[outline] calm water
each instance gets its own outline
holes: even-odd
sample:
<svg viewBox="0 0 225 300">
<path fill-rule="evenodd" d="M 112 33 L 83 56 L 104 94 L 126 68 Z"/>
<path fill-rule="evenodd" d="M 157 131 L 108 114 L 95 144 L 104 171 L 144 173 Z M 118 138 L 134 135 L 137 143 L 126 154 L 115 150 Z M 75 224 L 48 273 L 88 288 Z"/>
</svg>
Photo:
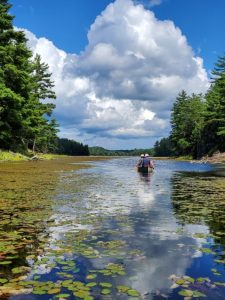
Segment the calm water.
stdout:
<svg viewBox="0 0 225 300">
<path fill-rule="evenodd" d="M 26 252 L 16 249 L 10 250 L 7 243 L 7 253 L 1 257 L 4 247 L 0 238 L 0 277 L 3 281 L 0 285 L 0 299 L 24 300 L 43 299 L 152 299 L 225 299 L 225 183 L 224 170 L 205 164 L 192 164 L 188 162 L 155 161 L 156 168 L 153 174 L 139 174 L 135 169 L 136 158 L 120 158 L 89 163 L 90 167 L 76 171 L 59 172 L 56 184 L 52 187 L 46 215 L 41 214 L 35 222 L 30 221 L 33 231 L 22 238 L 31 239 L 26 245 Z M 35 229 L 41 221 L 42 226 L 40 232 Z M 19 225 L 15 225 L 17 230 L 24 233 Z M 3 218 L 10 224 L 9 217 Z M 3 261 L 10 262 L 4 265 Z M 15 236 L 14 241 L 18 240 Z"/>
</svg>

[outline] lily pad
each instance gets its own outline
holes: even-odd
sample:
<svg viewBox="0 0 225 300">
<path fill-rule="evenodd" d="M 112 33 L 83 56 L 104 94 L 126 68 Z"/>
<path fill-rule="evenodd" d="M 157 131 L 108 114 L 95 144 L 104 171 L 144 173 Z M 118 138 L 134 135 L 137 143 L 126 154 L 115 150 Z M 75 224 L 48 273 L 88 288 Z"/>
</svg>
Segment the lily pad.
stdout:
<svg viewBox="0 0 225 300">
<path fill-rule="evenodd" d="M 102 287 L 108 288 L 112 287 L 112 284 L 107 282 L 101 282 L 98 284 Z"/>
<path fill-rule="evenodd" d="M 4 284 L 4 283 L 8 282 L 8 280 L 3 278 L 0 278 L 0 283 Z"/>
<path fill-rule="evenodd" d="M 122 293 L 126 293 L 130 288 L 130 287 L 122 285 L 118 285 L 117 287 L 118 291 Z"/>
<path fill-rule="evenodd" d="M 102 289 L 101 294 L 106 295 L 110 294 L 111 292 L 111 290 L 107 289 Z"/>
<path fill-rule="evenodd" d="M 140 295 L 140 294 L 137 290 L 133 289 L 129 289 L 127 292 L 128 295 L 134 297 L 139 297 Z"/>
<path fill-rule="evenodd" d="M 12 261 L 0 261 L 0 265 L 7 265 L 12 264 Z"/>
<path fill-rule="evenodd" d="M 193 296 L 191 296 L 195 298 L 202 297 L 206 297 L 206 295 L 198 291 L 193 291 Z"/>
<path fill-rule="evenodd" d="M 95 282 L 90 282 L 85 285 L 88 287 L 93 287 L 97 285 L 97 283 Z"/>
<path fill-rule="evenodd" d="M 79 298 L 84 299 L 89 296 L 89 291 L 81 290 L 77 290 L 79 291 L 75 291 L 74 294 L 75 296 Z"/>
<path fill-rule="evenodd" d="M 175 284 L 182 285 L 185 283 L 185 280 L 181 278 L 182 279 L 179 279 L 175 281 L 177 283 Z"/>
<path fill-rule="evenodd" d="M 48 294 L 56 294 L 60 292 L 60 289 L 59 288 L 56 288 L 48 290 Z"/>
<path fill-rule="evenodd" d="M 66 298 L 70 297 L 70 294 L 59 294 L 54 297 L 56 298 Z"/>
<path fill-rule="evenodd" d="M 86 278 L 89 279 L 94 279 L 98 276 L 95 274 L 89 274 L 89 276 L 88 274 Z"/>
<path fill-rule="evenodd" d="M 180 295 L 186 297 L 192 297 L 194 293 L 192 290 L 182 290 L 177 293 Z"/>
</svg>

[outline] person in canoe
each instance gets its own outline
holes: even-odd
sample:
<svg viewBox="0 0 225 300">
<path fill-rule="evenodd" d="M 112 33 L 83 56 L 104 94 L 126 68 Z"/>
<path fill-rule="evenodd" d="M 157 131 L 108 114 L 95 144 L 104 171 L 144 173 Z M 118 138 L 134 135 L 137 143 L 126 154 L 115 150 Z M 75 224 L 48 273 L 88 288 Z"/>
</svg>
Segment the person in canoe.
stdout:
<svg viewBox="0 0 225 300">
<path fill-rule="evenodd" d="M 150 157 L 149 154 L 146 153 L 145 155 L 142 154 L 140 159 L 139 160 L 137 164 L 137 168 L 139 172 L 143 172 L 145 173 L 152 172 L 154 168 L 154 166 L 153 162 Z"/>
<path fill-rule="evenodd" d="M 143 161 L 143 166 L 146 167 L 153 169 L 154 169 L 154 165 L 153 162 L 148 153 L 146 153 L 144 158 Z"/>
<path fill-rule="evenodd" d="M 145 155 L 143 154 L 141 154 L 139 159 L 136 165 L 138 167 L 143 167 L 143 163 Z"/>
</svg>

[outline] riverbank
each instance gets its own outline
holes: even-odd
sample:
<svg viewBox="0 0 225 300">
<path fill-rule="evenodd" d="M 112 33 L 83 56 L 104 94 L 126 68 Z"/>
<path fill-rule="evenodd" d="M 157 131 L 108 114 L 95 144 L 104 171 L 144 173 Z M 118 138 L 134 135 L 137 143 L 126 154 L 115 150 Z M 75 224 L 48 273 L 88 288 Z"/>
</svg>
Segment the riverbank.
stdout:
<svg viewBox="0 0 225 300">
<path fill-rule="evenodd" d="M 36 154 L 32 153 L 27 154 L 29 155 L 24 155 L 20 153 L 16 153 L 9 151 L 4 151 L 0 150 L 0 163 L 3 162 L 9 162 L 28 161 L 33 159 L 31 158 L 38 160 L 49 160 L 69 157 L 71 157 L 66 155 L 52 154 L 48 154 L 38 153 Z M 166 159 L 180 161 L 190 161 L 194 163 L 206 163 L 225 164 L 225 152 L 223 153 L 217 152 L 211 156 L 206 155 L 200 159 L 196 160 L 193 160 L 190 156 L 170 157 L 153 157 L 154 160 L 162 160 Z M 91 159 L 92 158 L 109 158 L 118 157 L 116 156 L 91 156 L 87 156 Z"/>
<path fill-rule="evenodd" d="M 19 153 L 15 153 L 10 151 L 1 151 L 0 149 L 0 162 L 9 161 L 25 161 L 29 159 L 28 157 Z"/>
<path fill-rule="evenodd" d="M 194 159 L 190 156 L 186 156 L 172 157 L 153 157 L 153 159 L 158 160 L 162 160 L 166 159 L 168 160 L 185 161 L 189 161 L 193 163 L 206 163 L 221 164 L 225 164 L 225 152 L 223 153 L 217 152 L 210 156 L 206 155 L 199 159 Z"/>
<path fill-rule="evenodd" d="M 39 159 L 44 159 L 49 160 L 57 158 L 61 158 L 68 157 L 65 155 L 51 154 L 47 154 L 39 153 L 35 154 L 31 152 L 26 155 L 19 153 L 15 153 L 11 151 L 4 151 L 0 150 L 0 162 L 7 162 L 12 161 L 16 162 L 21 161 L 28 161 L 34 159 L 38 160 Z"/>
<path fill-rule="evenodd" d="M 218 164 L 219 163 L 225 164 L 225 152 L 223 153 L 217 152 L 215 153 L 211 156 L 209 156 L 207 155 L 200 159 L 200 162 L 203 163 L 208 163 L 206 162 Z"/>
</svg>

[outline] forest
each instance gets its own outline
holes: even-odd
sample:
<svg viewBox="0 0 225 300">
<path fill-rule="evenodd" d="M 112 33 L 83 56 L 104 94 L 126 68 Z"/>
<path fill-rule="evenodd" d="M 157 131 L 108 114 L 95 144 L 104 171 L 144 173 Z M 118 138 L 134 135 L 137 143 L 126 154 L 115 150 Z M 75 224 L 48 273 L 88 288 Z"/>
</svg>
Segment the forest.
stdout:
<svg viewBox="0 0 225 300">
<path fill-rule="evenodd" d="M 52 80 L 48 65 L 42 61 L 40 55 L 34 55 L 27 46 L 27 40 L 23 31 L 17 30 L 13 27 L 13 21 L 14 17 L 9 13 L 11 6 L 7 0 L 1 0 L 0 3 L 0 149 L 24 153 L 28 153 L 28 149 L 33 152 L 56 153 L 74 155 L 88 155 L 88 147 L 77 142 L 65 139 L 60 139 L 57 137 L 58 127 L 58 123 L 52 116 L 55 106 L 54 102 L 56 98 L 54 90 L 54 84 Z"/>
<path fill-rule="evenodd" d="M 138 156 L 143 153 L 147 153 L 152 156 L 154 154 L 153 149 L 141 149 L 123 150 L 109 150 L 102 147 L 89 147 L 89 149 L 90 155 L 97 156 Z"/>
<path fill-rule="evenodd" d="M 209 89 L 205 95 L 197 94 L 188 95 L 184 90 L 179 93 L 173 105 L 171 112 L 171 132 L 168 138 L 163 138 L 155 143 L 154 148 L 154 152 L 155 156 L 190 156 L 194 158 L 199 158 L 205 155 L 211 155 L 216 152 L 225 152 L 225 56 L 219 57 L 212 72 L 211 85 Z"/>
</svg>

